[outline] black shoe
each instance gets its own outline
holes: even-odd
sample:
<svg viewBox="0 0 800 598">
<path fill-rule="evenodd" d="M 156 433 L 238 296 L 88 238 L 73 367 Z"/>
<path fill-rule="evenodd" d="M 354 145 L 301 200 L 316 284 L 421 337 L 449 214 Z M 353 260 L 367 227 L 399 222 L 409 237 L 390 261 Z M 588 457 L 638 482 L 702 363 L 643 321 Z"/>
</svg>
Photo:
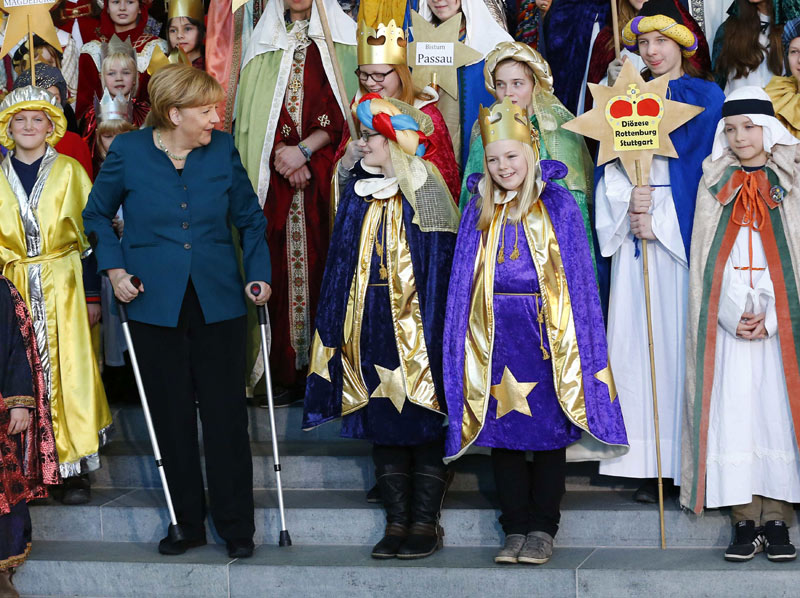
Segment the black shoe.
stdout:
<svg viewBox="0 0 800 598">
<path fill-rule="evenodd" d="M 780 520 L 773 520 L 765 523 L 764 528 L 764 533 L 767 558 L 772 561 L 777 561 L 777 562 L 793 560 L 796 558 L 796 551 L 790 540 L 788 528 L 785 522 Z"/>
<path fill-rule="evenodd" d="M 387 559 L 396 557 L 399 550 L 408 536 L 408 527 L 394 523 L 386 526 L 384 537 L 372 548 L 371 557 L 378 559 Z"/>
<path fill-rule="evenodd" d="M 294 403 L 303 399 L 302 395 L 299 396 L 290 390 L 283 387 L 273 387 L 273 406 L 276 408 L 286 407 Z M 258 407 L 266 409 L 268 408 L 268 400 L 266 394 L 259 397 Z"/>
<path fill-rule="evenodd" d="M 757 553 L 762 551 L 764 547 L 764 542 L 763 531 L 761 527 L 756 527 L 754 520 L 744 520 L 736 523 L 733 527 L 733 539 L 726 551 L 724 557 L 727 561 L 739 562 L 751 560 Z"/>
<path fill-rule="evenodd" d="M 633 500 L 637 502 L 651 504 L 658 502 L 658 488 L 656 479 L 646 479 L 641 486 L 637 489 L 633 495 Z"/>
<path fill-rule="evenodd" d="M 414 469 L 413 480 L 412 516 L 413 523 L 409 530 L 409 536 L 398 551 L 397 558 L 404 559 L 413 559 L 427 557 L 443 546 L 444 531 L 439 524 L 441 509 L 445 493 L 448 486 L 448 469 L 443 466 L 423 466 Z"/>
<path fill-rule="evenodd" d="M 179 555 L 184 553 L 189 549 L 206 545 L 207 543 L 205 535 L 177 541 L 172 541 L 169 535 L 159 542 L 158 551 L 164 555 Z"/>
<path fill-rule="evenodd" d="M 379 504 L 383 502 L 380 492 L 380 490 L 377 483 L 367 492 L 366 499 L 367 502 L 373 504 Z"/>
<path fill-rule="evenodd" d="M 65 505 L 79 505 L 88 503 L 91 499 L 91 486 L 88 474 L 67 478 L 63 482 L 63 491 L 60 498 L 60 502 Z"/>
<path fill-rule="evenodd" d="M 254 544 L 252 539 L 241 539 L 239 540 L 232 540 L 226 541 L 226 545 L 229 558 L 248 558 L 252 556 L 254 551 Z"/>
</svg>

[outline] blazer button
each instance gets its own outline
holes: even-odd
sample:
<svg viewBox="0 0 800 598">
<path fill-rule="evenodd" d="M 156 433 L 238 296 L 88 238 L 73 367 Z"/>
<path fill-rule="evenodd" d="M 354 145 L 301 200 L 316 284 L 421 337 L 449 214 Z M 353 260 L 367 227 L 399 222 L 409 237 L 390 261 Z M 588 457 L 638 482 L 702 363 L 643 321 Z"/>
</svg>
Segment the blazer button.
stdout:
<svg viewBox="0 0 800 598">
<path fill-rule="evenodd" d="M 185 202 L 182 202 L 180 205 L 181 209 L 186 210 L 188 206 L 189 205 Z"/>
<path fill-rule="evenodd" d="M 189 250 L 191 249 L 191 244 L 189 243 L 185 243 L 184 245 L 184 249 Z"/>
<path fill-rule="evenodd" d="M 185 230 L 189 228 L 189 223 L 187 222 L 183 222 L 181 226 Z"/>
<path fill-rule="evenodd" d="M 187 191 L 188 189 L 188 188 L 185 184 L 183 187 L 184 191 Z"/>
</svg>

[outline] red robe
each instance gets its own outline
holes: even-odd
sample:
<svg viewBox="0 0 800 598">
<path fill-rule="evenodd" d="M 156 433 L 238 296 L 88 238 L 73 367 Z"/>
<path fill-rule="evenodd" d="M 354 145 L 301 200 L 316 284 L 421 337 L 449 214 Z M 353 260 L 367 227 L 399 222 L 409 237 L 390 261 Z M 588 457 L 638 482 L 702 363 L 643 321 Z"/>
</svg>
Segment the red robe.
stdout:
<svg viewBox="0 0 800 598">
<path fill-rule="evenodd" d="M 103 90 L 98 69 L 91 55 L 81 52 L 79 59 L 79 76 L 75 110 L 76 117 L 80 120 L 93 104 L 93 96 L 101 97 Z M 117 35 L 123 40 L 129 39 L 137 53 L 141 52 L 148 43 L 159 38 L 145 32 L 148 18 L 147 5 L 141 2 L 141 13 L 137 24 L 134 29 Z M 115 34 L 114 24 L 111 20 L 105 7 L 101 14 L 99 26 L 94 29 L 93 36 L 89 39 L 84 39 L 84 43 L 95 40 L 106 42 Z M 149 104 L 149 97 L 146 89 L 150 76 L 146 71 L 138 74 L 138 86 L 136 98 Z"/>
<path fill-rule="evenodd" d="M 271 174 L 269 190 L 264 206 L 264 213 L 267 219 L 267 234 L 272 266 L 272 295 L 268 305 L 272 330 L 272 350 L 270 354 L 270 364 L 274 383 L 289 388 L 305 375 L 296 368 L 296 355 L 291 343 L 289 309 L 305 309 L 307 330 L 312 330 L 328 250 L 329 236 L 330 184 L 334 164 L 335 140 L 341 139 L 344 118 L 326 76 L 316 44 L 312 43 L 307 50 L 303 78 L 302 137 L 298 134 L 284 101 L 277 124 L 274 147 L 281 143 L 294 146 L 315 131 L 321 129 L 327 132 L 332 142 L 314 153 L 307 165 L 311 173 L 311 179 L 304 191 L 304 201 L 306 240 L 306 267 L 308 275 L 308 305 L 297 305 L 297 294 L 293 287 L 302 284 L 302 279 L 290 275 L 287 254 L 289 219 L 294 190 L 286 179 L 274 169 L 274 148 L 270 158 Z"/>
<path fill-rule="evenodd" d="M 78 134 L 70 131 L 66 131 L 63 137 L 54 147 L 57 152 L 75 159 L 83 166 L 90 179 L 94 179 L 93 173 L 92 158 L 89 147 L 87 147 L 87 142 L 82 139 Z"/>
<path fill-rule="evenodd" d="M 434 130 L 430 137 L 431 145 L 423 158 L 437 167 L 456 204 L 460 195 L 461 181 L 457 161 L 456 163 L 451 137 L 443 116 L 434 103 L 430 103 L 423 106 L 420 110 L 431 118 Z M 343 156 L 350 141 L 349 129 L 344 128 L 342 138 L 334 159 L 334 163 L 338 162 Z M 351 103 L 352 108 L 355 98 Z"/>
</svg>

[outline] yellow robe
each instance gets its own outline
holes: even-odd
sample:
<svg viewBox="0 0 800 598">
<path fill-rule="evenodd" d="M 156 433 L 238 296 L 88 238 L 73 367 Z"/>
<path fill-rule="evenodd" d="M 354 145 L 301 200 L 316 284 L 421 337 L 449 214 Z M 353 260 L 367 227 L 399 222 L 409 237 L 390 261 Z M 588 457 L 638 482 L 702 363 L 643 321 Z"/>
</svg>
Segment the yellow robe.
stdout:
<svg viewBox="0 0 800 598">
<path fill-rule="evenodd" d="M 0 167 L 0 266 L 2 273 L 14 283 L 31 311 L 50 401 L 54 431 L 62 477 L 69 477 L 99 468 L 98 450 L 107 440 L 112 420 L 93 349 L 83 285 L 81 255 L 90 248 L 83 231 L 82 212 L 91 189 L 91 182 L 80 164 L 72 158 L 58 154 L 49 145 L 29 199 L 7 156 Z"/>
</svg>

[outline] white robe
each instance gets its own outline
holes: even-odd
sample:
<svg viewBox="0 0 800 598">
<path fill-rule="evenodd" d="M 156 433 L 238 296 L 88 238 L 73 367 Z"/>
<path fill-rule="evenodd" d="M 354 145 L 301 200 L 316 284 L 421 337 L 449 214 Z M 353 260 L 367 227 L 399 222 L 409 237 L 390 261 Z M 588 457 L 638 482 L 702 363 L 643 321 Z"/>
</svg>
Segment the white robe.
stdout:
<svg viewBox="0 0 800 598">
<path fill-rule="evenodd" d="M 630 450 L 625 456 L 600 462 L 600 474 L 636 478 L 652 478 L 657 476 L 657 469 L 642 257 L 635 257 L 634 237 L 631 233 L 628 206 L 633 185 L 616 161 L 605 167 L 605 173 L 598 185 L 595 196 L 597 237 L 602 254 L 612 258 L 608 330 L 609 357 L 626 426 Z M 649 269 L 660 430 L 662 475 L 680 484 L 681 414 L 684 392 L 685 364 L 685 328 L 688 293 L 688 264 L 670 186 L 658 186 L 653 190 L 652 227 L 657 240 L 648 243 Z M 650 174 L 650 185 L 670 185 L 667 158 L 654 157 Z"/>
<path fill-rule="evenodd" d="M 724 270 L 718 319 L 717 339 L 708 435 L 706 502 L 707 508 L 750 503 L 754 495 L 792 502 L 800 502 L 800 465 L 783 369 L 775 306 L 775 296 L 759 232 L 753 232 L 753 267 L 766 269 L 752 271 L 752 289 L 750 281 L 750 271 L 734 268 L 749 267 L 748 228 L 741 227 Z M 766 314 L 767 339 L 752 341 L 736 338 L 736 328 L 744 311 Z"/>
</svg>

